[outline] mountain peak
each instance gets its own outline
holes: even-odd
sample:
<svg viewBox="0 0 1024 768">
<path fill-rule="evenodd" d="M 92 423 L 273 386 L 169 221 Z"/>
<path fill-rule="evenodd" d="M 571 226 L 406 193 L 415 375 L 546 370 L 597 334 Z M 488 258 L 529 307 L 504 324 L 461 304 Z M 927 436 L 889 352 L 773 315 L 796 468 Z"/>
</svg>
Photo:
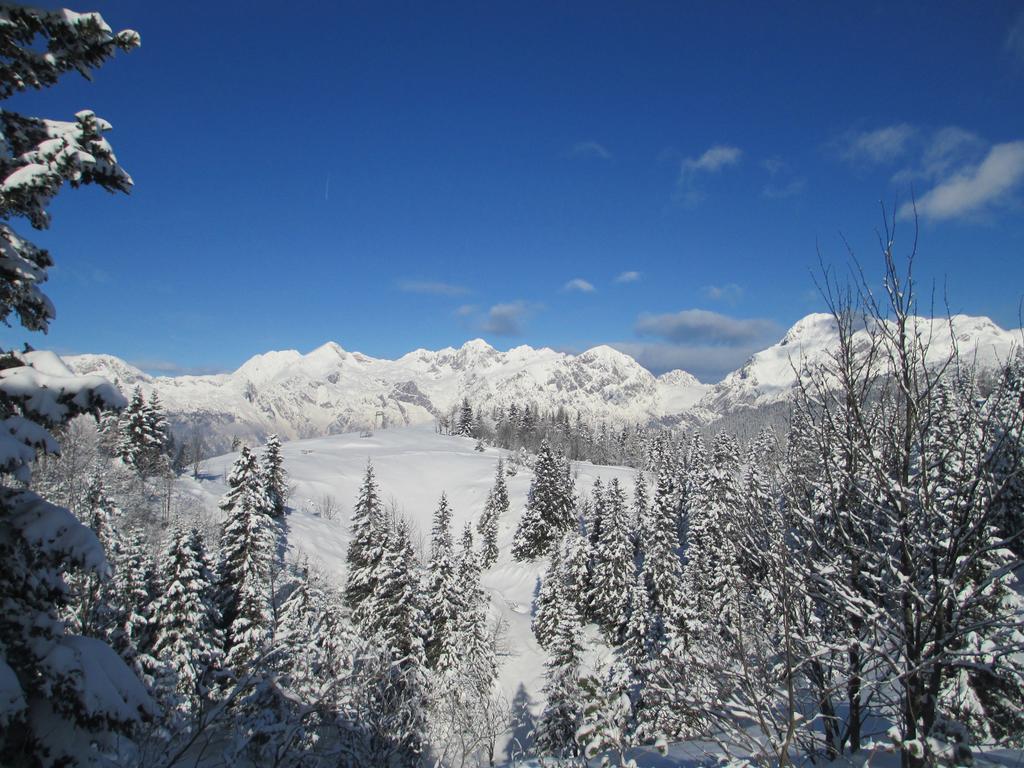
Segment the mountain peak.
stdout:
<svg viewBox="0 0 1024 768">
<path fill-rule="evenodd" d="M 465 342 L 460 349 L 464 351 L 487 352 L 495 352 L 494 348 L 484 340 L 480 338 L 476 338 Z"/>
</svg>

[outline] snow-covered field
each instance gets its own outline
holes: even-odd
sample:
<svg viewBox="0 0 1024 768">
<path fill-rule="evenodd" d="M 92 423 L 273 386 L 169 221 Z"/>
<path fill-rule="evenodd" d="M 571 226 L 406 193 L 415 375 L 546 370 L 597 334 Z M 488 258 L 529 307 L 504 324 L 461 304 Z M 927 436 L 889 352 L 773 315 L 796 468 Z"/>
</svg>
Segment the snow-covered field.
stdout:
<svg viewBox="0 0 1024 768">
<path fill-rule="evenodd" d="M 418 529 L 424 557 L 428 554 L 431 518 L 442 492 L 446 493 L 454 512 L 453 530 L 457 542 L 464 523 L 478 519 L 494 479 L 497 460 L 505 452 L 492 448 L 477 453 L 474 439 L 438 435 L 428 426 L 379 431 L 364 439 L 355 433 L 284 443 L 283 454 L 292 490 L 289 505 L 292 509 L 286 520 L 289 557 L 308 557 L 311 564 L 339 583 L 344 580 L 349 518 L 368 462 L 372 460 L 383 498 Z M 512 539 L 533 475 L 525 466 L 513 477 L 507 477 L 511 511 L 501 523 L 499 536 L 500 556 L 498 562 L 483 574 L 482 584 L 490 592 L 492 618 L 507 621 L 506 653 L 501 659 L 499 686 L 510 702 L 523 700 L 522 688 L 529 698 L 534 715 L 540 711 L 545 656 L 530 630 L 531 608 L 539 576 L 543 574 L 546 562 L 516 563 L 509 554 Z M 225 478 L 238 454 L 230 454 L 207 460 L 202 466 L 200 482 L 187 488 L 212 512 L 225 489 Z M 574 463 L 577 494 L 589 493 L 595 479 L 618 479 L 631 494 L 635 473 L 633 469 Z M 326 497 L 339 505 L 334 520 L 319 516 Z M 511 737 L 523 740 L 528 728 L 519 728 Z M 510 757 L 515 751 L 515 743 L 508 745 Z"/>
</svg>

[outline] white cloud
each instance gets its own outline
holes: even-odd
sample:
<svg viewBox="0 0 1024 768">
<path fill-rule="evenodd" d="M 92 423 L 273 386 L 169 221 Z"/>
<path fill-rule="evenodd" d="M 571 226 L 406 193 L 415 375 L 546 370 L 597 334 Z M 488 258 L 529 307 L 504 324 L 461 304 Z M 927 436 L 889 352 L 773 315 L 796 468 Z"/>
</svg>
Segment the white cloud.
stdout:
<svg viewBox="0 0 1024 768">
<path fill-rule="evenodd" d="M 682 161 L 683 171 L 704 171 L 715 173 L 725 167 L 735 165 L 741 160 L 742 150 L 733 146 L 717 145 L 707 149 L 698 159 L 687 158 Z"/>
<path fill-rule="evenodd" d="M 869 131 L 849 131 L 836 139 L 834 143 L 838 148 L 840 157 L 853 164 L 882 164 L 890 162 L 901 156 L 907 151 L 910 141 L 916 133 L 916 128 L 904 123 L 880 128 Z"/>
<path fill-rule="evenodd" d="M 918 166 L 904 169 L 893 175 L 893 183 L 905 184 L 923 180 L 931 182 L 950 172 L 955 167 L 965 165 L 970 162 L 977 162 L 981 157 L 985 148 L 985 142 L 976 134 L 956 126 L 947 126 L 934 132 L 925 145 Z"/>
<path fill-rule="evenodd" d="M 697 180 L 699 176 L 706 174 L 715 174 L 727 167 L 733 166 L 739 163 L 742 156 L 742 150 L 734 146 L 722 145 L 714 145 L 697 158 L 685 158 L 680 161 L 676 193 L 676 200 L 688 206 L 694 205 L 702 200 L 705 196 L 704 192 L 699 188 Z"/>
<path fill-rule="evenodd" d="M 728 283 L 720 286 L 704 286 L 701 291 L 710 299 L 716 301 L 724 301 L 732 304 L 742 298 L 744 292 L 742 287 L 734 283 Z"/>
<path fill-rule="evenodd" d="M 593 284 L 582 278 L 577 277 L 570 280 L 563 286 L 563 291 L 575 292 L 590 293 L 596 290 Z"/>
<path fill-rule="evenodd" d="M 478 307 L 476 305 L 468 304 L 464 304 L 456 308 L 454 314 L 459 317 L 468 317 L 473 315 L 478 312 Z"/>
<path fill-rule="evenodd" d="M 916 203 L 917 212 L 921 217 L 940 220 L 955 218 L 981 212 L 990 207 L 1004 202 L 1024 179 L 1024 140 L 993 145 L 985 158 L 978 164 L 966 166 L 948 176 L 923 195 Z M 902 206 L 899 213 L 901 217 L 913 216 L 914 206 L 908 202 Z"/>
<path fill-rule="evenodd" d="M 574 157 L 587 157 L 596 158 L 604 160 L 610 160 L 612 156 L 609 150 L 603 145 L 595 141 L 586 141 L 576 143 L 570 151 L 570 155 Z"/>
<path fill-rule="evenodd" d="M 421 280 L 403 280 L 398 283 L 398 289 L 403 292 L 412 293 L 433 295 L 452 296 L 458 296 L 470 293 L 468 288 L 439 281 Z"/>
<path fill-rule="evenodd" d="M 645 313 L 638 318 L 634 329 L 641 336 L 657 336 L 673 342 L 698 343 L 721 345 L 740 345 L 769 338 L 778 332 L 778 327 L 773 321 L 758 318 L 744 319 L 732 317 L 708 310 L 690 309 L 674 313 L 657 314 Z"/>
<path fill-rule="evenodd" d="M 615 278 L 614 282 L 619 283 L 631 283 L 639 281 L 641 278 L 641 273 L 637 271 L 624 271 Z"/>
<path fill-rule="evenodd" d="M 515 336 L 522 333 L 522 323 L 530 310 L 526 302 L 520 301 L 513 302 L 495 304 L 489 309 L 480 326 L 483 332 L 501 336 Z"/>
</svg>

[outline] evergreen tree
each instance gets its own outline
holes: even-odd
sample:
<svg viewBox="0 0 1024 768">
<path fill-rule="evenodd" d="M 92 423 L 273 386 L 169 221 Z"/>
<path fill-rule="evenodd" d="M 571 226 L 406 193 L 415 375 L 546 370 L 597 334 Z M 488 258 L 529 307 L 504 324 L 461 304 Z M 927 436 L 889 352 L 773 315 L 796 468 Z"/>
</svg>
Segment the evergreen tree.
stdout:
<svg viewBox="0 0 1024 768">
<path fill-rule="evenodd" d="M 229 479 L 230 488 L 220 505 L 230 514 L 222 532 L 218 586 L 227 654 L 226 664 L 237 672 L 242 672 L 264 652 L 271 630 L 270 601 L 270 578 L 276 543 L 275 527 L 269 513 L 271 507 L 255 458 L 247 448 L 243 448 Z"/>
<path fill-rule="evenodd" d="M 70 606 L 69 623 L 72 630 L 85 636 L 107 639 L 114 621 L 114 612 L 110 604 L 114 597 L 111 593 L 113 584 L 110 578 L 94 572 L 68 574 L 66 578 L 74 599 Z M 95 534 L 109 563 L 116 566 L 121 556 L 121 545 L 119 533 L 114 527 L 112 519 L 113 505 L 105 493 L 102 481 L 99 477 L 93 477 L 86 493 L 85 508 L 80 518 Z"/>
<path fill-rule="evenodd" d="M 635 476 L 633 502 L 633 535 L 636 556 L 640 556 L 645 542 L 650 540 L 652 527 L 651 510 L 648 494 L 646 478 L 643 471 L 638 471 Z"/>
<path fill-rule="evenodd" d="M 715 438 L 710 467 L 706 476 L 697 480 L 689 500 L 687 563 L 683 575 L 688 621 L 695 622 L 694 630 L 705 642 L 716 643 L 714 631 L 729 631 L 727 617 L 736 602 L 736 592 L 740 582 L 739 555 L 736 545 L 739 537 L 742 503 L 738 485 L 739 459 L 736 443 L 727 433 L 721 432 Z"/>
<path fill-rule="evenodd" d="M 431 535 L 431 555 L 429 565 L 427 591 L 431 598 L 427 611 L 429 629 L 426 650 L 428 667 L 442 671 L 452 663 L 461 650 L 455 646 L 456 639 L 455 630 L 460 609 L 455 567 L 455 556 L 451 528 L 452 511 L 443 493 L 434 514 Z"/>
<path fill-rule="evenodd" d="M 634 549 L 630 536 L 625 497 L 617 478 L 612 480 L 606 495 L 604 519 L 594 556 L 589 599 L 592 614 L 597 622 L 616 643 L 620 638 L 628 618 L 627 605 L 634 566 Z"/>
<path fill-rule="evenodd" d="M 496 562 L 499 556 L 498 541 L 499 522 L 502 516 L 508 512 L 510 504 L 507 489 L 503 459 L 499 458 L 494 485 L 489 493 L 485 508 L 478 524 L 478 530 L 481 535 L 482 546 L 480 567 L 487 569 Z"/>
<path fill-rule="evenodd" d="M 364 602 L 361 629 L 384 647 L 388 660 L 387 667 L 374 674 L 370 685 L 365 685 L 368 705 L 380 727 L 374 735 L 371 751 L 376 757 L 374 764 L 384 764 L 383 754 L 398 755 L 404 764 L 413 765 L 424 748 L 426 737 L 427 680 L 424 640 L 427 630 L 427 617 L 422 602 L 422 592 L 416 559 L 405 521 L 401 519 L 387 540 L 387 547 L 373 582 L 374 590 Z"/>
<path fill-rule="evenodd" d="M 152 618 L 153 631 L 152 654 L 173 673 L 180 708 L 193 712 L 202 700 L 208 697 L 214 673 L 222 663 L 222 640 L 219 629 L 220 616 L 215 604 L 213 576 L 200 532 L 196 527 L 189 530 L 176 526 L 160 565 L 160 593 L 153 603 Z"/>
<path fill-rule="evenodd" d="M 262 456 L 260 469 L 271 505 L 271 516 L 279 518 L 284 515 L 287 492 L 287 474 L 283 466 L 283 458 L 281 454 L 281 444 L 277 434 L 270 434 L 267 439 L 265 448 Z"/>
<path fill-rule="evenodd" d="M 655 645 L 664 643 L 669 635 L 679 624 L 681 618 L 682 576 L 682 564 L 677 552 L 677 534 L 675 497 L 672 480 L 665 471 L 659 474 L 651 512 L 650 539 L 644 543 L 643 566 L 654 623 L 651 630 Z"/>
<path fill-rule="evenodd" d="M 576 738 L 576 734 L 582 723 L 583 711 L 583 693 L 581 689 L 579 668 L 582 649 L 580 633 L 581 618 L 572 601 L 563 599 L 559 604 L 547 649 L 549 654 L 546 666 L 544 691 L 547 703 L 533 733 L 535 746 L 540 754 L 554 756 L 558 758 L 572 758 L 579 754 Z"/>
<path fill-rule="evenodd" d="M 512 556 L 519 561 L 536 559 L 547 554 L 565 532 L 575 527 L 577 523 L 574 512 L 574 498 L 564 462 L 552 452 L 548 443 L 544 440 L 534 465 L 534 476 L 528 495 L 527 505 L 518 526 L 512 548 Z"/>
<path fill-rule="evenodd" d="M 380 495 L 372 464 L 368 462 L 366 471 L 352 515 L 350 530 L 351 536 L 346 556 L 347 570 L 344 594 L 345 603 L 353 612 L 357 612 L 363 602 L 374 591 L 376 570 L 383 556 L 387 532 Z"/>
<path fill-rule="evenodd" d="M 118 424 L 118 437 L 116 447 L 116 455 L 128 466 L 145 475 L 152 474 L 160 470 L 167 441 L 166 422 L 161 411 L 154 391 L 150 404 L 146 402 L 140 387 L 136 387 L 128 405 L 121 414 Z"/>
<path fill-rule="evenodd" d="M 455 640 L 453 645 L 457 650 L 457 664 L 458 674 L 463 677 L 476 697 L 489 696 L 497 674 L 497 664 L 494 645 L 487 626 L 487 611 L 488 599 L 480 583 L 480 567 L 474 547 L 471 524 L 467 523 L 464 529 L 458 563 L 459 583 L 459 610 L 455 627 Z"/>
<path fill-rule="evenodd" d="M 474 436 L 475 429 L 474 422 L 474 414 L 468 398 L 464 398 L 461 405 L 457 423 L 456 435 L 469 437 Z"/>
<path fill-rule="evenodd" d="M 228 489 L 219 502 L 219 507 L 226 512 L 230 513 L 244 495 L 253 493 L 258 486 L 262 488 L 263 484 L 259 464 L 257 458 L 247 446 L 242 446 L 239 455 L 227 477 L 227 483 Z"/>
<path fill-rule="evenodd" d="M 115 732 L 128 730 L 153 709 L 151 698 L 113 650 L 101 640 L 73 634 L 59 616 L 67 611 L 67 588 L 62 574 L 70 572 L 109 574 L 109 565 L 94 534 L 68 510 L 51 504 L 28 488 L 36 455 L 57 455 L 59 447 L 51 432 L 76 416 L 125 407 L 115 387 L 92 378 L 77 378 L 54 354 L 29 350 L 1 355 L 0 367 L 0 419 L 4 434 L 0 463 L 0 665 L 0 764 L 17 765 L 99 762 L 98 751 L 114 750 Z M 129 191 L 132 181 L 102 134 L 112 127 L 85 109 L 69 122 L 42 119 L 4 110 L 0 111 L 0 178 L 4 179 L 0 207 L 0 321 L 9 326 L 12 312 L 27 331 L 46 331 L 56 311 L 41 287 L 53 262 L 48 252 L 20 236 L 7 222 L 22 216 L 36 230 L 49 227 L 48 206 L 63 184 L 96 184 L 110 191 Z M 128 51 L 140 43 L 135 31 L 113 32 L 98 13 L 79 13 L 5 5 L 0 40 L 4 63 L 0 70 L 0 98 L 53 85 L 68 72 L 88 76 L 119 50 Z"/>
</svg>

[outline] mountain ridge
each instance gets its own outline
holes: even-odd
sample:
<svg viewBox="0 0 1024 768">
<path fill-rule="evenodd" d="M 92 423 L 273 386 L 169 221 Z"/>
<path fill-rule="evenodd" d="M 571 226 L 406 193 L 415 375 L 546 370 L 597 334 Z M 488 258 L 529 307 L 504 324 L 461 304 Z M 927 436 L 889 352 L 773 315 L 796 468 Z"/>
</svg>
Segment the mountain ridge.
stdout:
<svg viewBox="0 0 1024 768">
<path fill-rule="evenodd" d="M 308 438 L 382 425 L 426 424 L 453 411 L 464 397 L 488 414 L 496 407 L 530 403 L 546 411 L 561 408 L 597 420 L 705 424 L 724 414 L 784 401 L 796 382 L 795 365 L 824 362 L 837 337 L 832 316 L 818 312 L 794 322 L 779 342 L 758 352 L 716 384 L 703 384 L 686 371 L 674 370 L 656 376 L 629 355 L 606 344 L 576 354 L 522 345 L 501 352 L 480 338 L 439 350 L 415 349 L 394 360 L 372 357 L 329 341 L 304 354 L 294 349 L 270 351 L 252 356 L 233 372 L 207 375 L 153 376 L 113 355 L 91 354 L 68 356 L 66 362 L 75 372 L 105 375 L 125 393 L 139 385 L 147 396 L 156 391 L 177 434 L 203 428 L 215 449 L 230 443 L 232 438 L 260 439 L 272 431 L 287 439 Z M 936 356 L 947 355 L 954 345 L 977 359 L 982 368 L 996 365 L 1021 346 L 1021 330 L 1003 330 L 987 317 L 955 315 L 947 319 L 915 318 L 915 327 L 930 332 Z"/>
</svg>

